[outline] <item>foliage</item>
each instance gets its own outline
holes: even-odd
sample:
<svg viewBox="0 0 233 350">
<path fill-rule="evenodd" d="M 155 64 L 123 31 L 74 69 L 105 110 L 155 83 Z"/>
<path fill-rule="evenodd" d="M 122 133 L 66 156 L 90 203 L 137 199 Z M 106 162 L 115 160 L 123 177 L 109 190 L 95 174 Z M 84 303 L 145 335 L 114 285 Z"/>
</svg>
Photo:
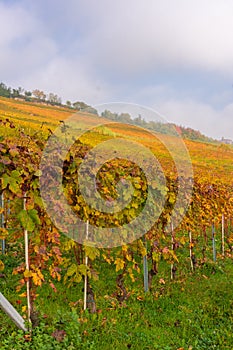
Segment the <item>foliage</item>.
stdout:
<svg viewBox="0 0 233 350">
<path fill-rule="evenodd" d="M 55 349 L 82 346 L 88 348 L 103 348 L 110 344 L 117 349 L 124 343 L 124 347 L 139 349 L 142 343 L 148 348 L 184 348 L 190 345 L 197 349 L 224 345 L 230 338 L 230 330 L 225 326 L 224 313 L 224 305 L 220 304 L 219 316 L 213 306 L 205 314 L 206 300 L 199 309 L 194 300 L 188 299 L 190 304 L 198 311 L 192 313 L 183 298 L 181 304 L 177 304 L 183 288 L 187 290 L 186 299 L 191 289 L 193 275 L 189 280 L 190 263 L 187 252 L 191 246 L 196 276 L 196 286 L 203 284 L 204 292 L 211 276 L 221 276 L 221 268 L 211 263 L 211 228 L 213 224 L 218 232 L 224 213 L 226 236 L 226 259 L 232 259 L 232 219 L 233 208 L 232 185 L 232 150 L 219 148 L 213 145 L 196 145 L 188 143 L 195 170 L 194 185 L 191 204 L 181 224 L 170 234 L 165 229 L 171 222 L 171 213 L 175 205 L 178 191 L 185 197 L 185 178 L 178 178 L 171 160 L 160 141 L 151 145 L 149 135 L 145 132 L 133 126 L 127 128 L 127 137 L 142 137 L 145 144 L 157 153 L 166 178 L 166 189 L 165 204 L 159 219 L 143 238 L 114 249 L 101 249 L 86 242 L 82 245 L 62 235 L 48 217 L 40 196 L 39 185 L 40 172 L 39 167 L 42 152 L 47 139 L 52 130 L 38 128 L 28 133 L 11 121 L 15 118 L 21 119 L 22 115 L 36 113 L 47 121 L 52 118 L 53 127 L 57 126 L 68 112 L 46 109 L 22 103 L 10 120 L 6 115 L 2 118 L 1 127 L 5 133 L 0 142 L 0 166 L 1 188 L 7 203 L 3 209 L 5 218 L 5 226 L 1 231 L 1 238 L 7 238 L 7 259 L 0 263 L 0 273 L 4 275 L 9 267 L 14 264 L 13 275 L 19 304 L 25 316 L 26 308 L 26 282 L 30 280 L 30 292 L 32 307 L 35 312 L 35 324 L 39 322 L 41 316 L 36 314 L 36 307 L 41 294 L 45 288 L 56 298 L 63 282 L 68 289 L 82 290 L 77 287 L 87 275 L 90 291 L 98 297 L 104 292 L 106 299 L 100 298 L 101 308 L 109 312 L 102 317 L 100 312 L 93 315 L 80 313 L 84 303 L 73 300 L 70 305 L 71 309 L 78 310 L 81 316 L 77 326 L 77 315 L 72 314 L 71 329 L 63 325 L 67 322 L 62 319 L 62 329 L 53 323 L 52 332 L 48 324 L 41 323 L 41 328 L 35 328 L 32 342 L 26 342 L 21 333 L 15 333 L 7 338 L 3 348 L 20 349 L 21 344 L 26 349 L 46 346 Z M 85 202 L 79 187 L 78 172 L 79 166 L 89 151 L 97 144 L 118 134 L 124 134 L 124 125 L 118 124 L 109 128 L 114 134 L 101 131 L 97 128 L 73 145 L 67 154 L 63 167 L 63 187 L 67 200 L 74 211 L 81 219 L 101 227 L 117 227 L 137 216 L 143 207 L 147 198 L 148 190 L 156 190 L 156 183 L 148 185 L 144 173 L 135 163 L 119 159 L 110 160 L 101 167 L 96 177 L 98 190 L 103 198 L 110 201 L 116 198 L 118 181 L 130 181 L 133 189 L 133 199 L 118 215 L 114 215 L 91 209 Z M 148 259 L 151 295 L 145 296 L 142 291 L 142 269 L 140 268 L 143 256 Z M 24 230 L 29 231 L 30 269 L 25 269 L 23 245 Z M 109 269 L 110 273 L 108 281 L 113 280 L 111 293 L 105 293 L 105 287 L 95 288 Z M 161 323 L 175 329 L 170 331 L 171 340 L 167 340 L 166 331 L 160 339 Z M 223 319 L 222 327 L 219 332 L 215 321 L 210 318 L 212 314 Z M 52 173 L 47 175 L 47 188 L 55 191 Z M 101 333 L 102 328 L 109 337 L 101 344 L 96 334 Z M 69 132 L 64 121 L 62 130 L 64 143 Z M 170 271 L 171 264 L 174 284 L 168 284 L 167 277 Z M 92 326 L 92 339 L 88 340 L 89 332 L 84 323 Z M 221 246 L 217 239 L 218 261 L 222 259 L 220 252 Z M 10 102 L 2 101 L 9 114 Z M 156 321 L 160 309 L 167 310 Z M 171 312 L 174 305 L 171 296 L 176 302 L 176 313 Z M 182 320 L 178 317 L 180 310 L 185 310 L 184 314 Z M 205 165 L 201 159 L 204 150 L 206 156 Z M 37 116 L 31 116 L 34 123 L 39 120 Z M 223 292 L 217 289 L 215 280 L 213 291 Z M 86 115 L 80 114 L 80 120 L 86 119 Z M 192 241 L 189 240 L 189 232 L 192 232 Z M 203 317 L 203 327 L 198 325 Z M 92 168 L 87 176 L 93 176 Z M 13 344 L 13 338 L 17 340 L 18 345 Z M 66 305 L 68 300 L 63 299 L 62 303 Z M 61 342 L 57 342 L 56 338 L 63 338 Z M 59 165 L 59 151 L 56 159 Z M 223 334 L 224 326 L 228 335 Z M 84 262 L 88 257 L 88 267 Z M 209 322 L 211 330 L 206 329 Z M 130 319 L 134 326 L 129 326 Z M 125 318 L 122 325 L 121 316 Z M 12 261 L 13 256 L 18 263 Z M 224 285 L 228 289 L 226 279 Z M 198 335 L 195 341 L 194 334 Z M 131 305 L 134 311 L 130 311 Z M 140 313 L 144 318 L 140 319 Z"/>
</svg>

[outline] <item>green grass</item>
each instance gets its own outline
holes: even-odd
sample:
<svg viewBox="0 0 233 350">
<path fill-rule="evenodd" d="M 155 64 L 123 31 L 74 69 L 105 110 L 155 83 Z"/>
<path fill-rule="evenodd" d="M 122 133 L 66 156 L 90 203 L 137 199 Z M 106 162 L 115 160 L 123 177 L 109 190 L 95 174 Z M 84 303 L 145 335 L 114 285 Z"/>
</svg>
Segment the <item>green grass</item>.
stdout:
<svg viewBox="0 0 233 350">
<path fill-rule="evenodd" d="M 0 344 L 0 350 L 39 349 L 83 349 L 116 350 L 133 349 L 137 350 L 150 349 L 172 350 L 181 348 L 185 349 L 233 349 L 233 271 L 232 260 L 229 258 L 224 261 L 220 259 L 216 265 L 210 262 L 198 268 L 194 275 L 187 270 L 185 274 L 181 269 L 175 281 L 169 281 L 169 266 L 161 266 L 161 273 L 155 277 L 151 292 L 146 294 L 142 290 L 142 276 L 139 276 L 134 285 L 128 283 L 128 289 L 131 294 L 128 300 L 121 305 L 114 296 L 115 286 L 115 273 L 112 267 L 100 262 L 100 279 L 93 284 L 97 300 L 98 313 L 90 314 L 82 310 L 82 284 L 69 289 L 60 283 L 56 283 L 57 293 L 53 293 L 48 285 L 43 286 L 39 291 L 39 296 L 37 300 L 37 307 L 40 312 L 40 326 L 34 330 L 31 342 L 25 342 L 23 335 L 1 311 L 0 316 L 1 331 Z M 21 307 L 16 302 L 19 298 L 15 292 L 17 277 L 11 275 L 12 267 L 16 262 L 12 257 L 4 256 L 3 260 L 6 266 L 6 276 L 0 280 L 2 293 L 21 311 Z M 60 342 L 50 336 L 55 330 L 67 332 L 65 338 Z M 165 284 L 159 282 L 162 276 L 165 280 Z"/>
</svg>

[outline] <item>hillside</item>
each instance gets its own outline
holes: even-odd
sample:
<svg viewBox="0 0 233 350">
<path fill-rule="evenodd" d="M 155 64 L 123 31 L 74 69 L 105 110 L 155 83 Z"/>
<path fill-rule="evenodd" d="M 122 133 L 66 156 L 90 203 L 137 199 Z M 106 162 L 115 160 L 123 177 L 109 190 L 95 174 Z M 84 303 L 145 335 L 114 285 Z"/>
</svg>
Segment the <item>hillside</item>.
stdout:
<svg viewBox="0 0 233 350">
<path fill-rule="evenodd" d="M 156 121 L 148 121 L 142 116 L 140 114 L 136 117 L 131 115 L 127 113 L 123 113 L 119 114 L 108 110 L 104 110 L 101 114 L 101 116 L 116 122 L 132 124 L 141 127 L 157 132 L 164 134 L 175 135 L 179 134 L 182 138 L 197 141 L 212 143 L 217 141 L 209 137 L 204 135 L 198 131 L 194 130 L 190 127 L 178 126 L 172 123 L 164 123 Z M 57 94 L 51 93 L 47 94 L 43 91 L 36 89 L 32 91 L 27 91 L 21 87 L 17 88 L 8 87 L 7 85 L 2 82 L 0 84 L 0 97 L 17 100 L 18 101 L 36 103 L 40 105 L 51 106 L 62 108 L 68 108 L 72 112 L 84 110 L 90 113 L 98 115 L 98 111 L 91 106 L 83 102 L 78 101 L 76 102 L 66 101 L 66 105 L 62 103 L 62 99 Z"/>
<path fill-rule="evenodd" d="M 0 97 L 0 120 L 8 120 L 21 127 L 26 134 L 32 134 L 39 131 L 48 136 L 58 126 L 76 111 L 81 127 L 86 124 L 91 125 L 100 124 L 108 119 L 92 114 L 73 110 L 67 107 L 49 106 L 45 104 L 21 101 Z M 208 181 L 214 182 L 223 177 L 227 183 L 230 182 L 233 174 L 233 149 L 231 146 L 218 143 L 213 143 L 199 142 L 187 139 L 183 140 L 189 152 L 192 162 L 194 170 L 194 174 L 199 177 L 201 176 Z M 156 156 L 161 159 L 169 158 L 168 152 L 164 146 L 155 138 L 151 138 L 150 132 L 137 127 L 137 126 L 120 123 L 109 122 L 107 134 L 110 130 L 120 137 L 124 135 L 135 140 L 141 139 L 143 143 L 151 149 L 156 151 Z M 166 143 L 172 142 L 176 146 L 176 135 L 160 134 L 160 138 Z M 1 135 L 9 134 L 14 138 L 15 129 L 6 128 L 0 125 Z M 106 135 L 106 126 L 104 131 L 98 131 Z"/>
</svg>

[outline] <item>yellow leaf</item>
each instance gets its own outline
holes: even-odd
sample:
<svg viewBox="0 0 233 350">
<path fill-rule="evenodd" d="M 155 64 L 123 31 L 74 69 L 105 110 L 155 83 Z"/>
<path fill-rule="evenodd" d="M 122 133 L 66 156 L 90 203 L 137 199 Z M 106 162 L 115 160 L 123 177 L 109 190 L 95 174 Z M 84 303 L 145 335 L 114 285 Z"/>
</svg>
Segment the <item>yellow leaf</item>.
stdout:
<svg viewBox="0 0 233 350">
<path fill-rule="evenodd" d="M 116 272 L 117 272 L 122 269 L 123 269 L 125 264 L 124 260 L 123 260 L 119 258 L 117 258 L 114 263 L 116 266 Z"/>
<path fill-rule="evenodd" d="M 126 258 L 128 261 L 132 261 L 132 256 L 128 254 L 126 254 Z"/>
<path fill-rule="evenodd" d="M 44 281 L 44 277 L 40 270 L 40 269 L 37 268 L 35 272 L 32 272 L 33 283 L 38 286 L 41 286 L 42 285 L 42 281 Z"/>
<path fill-rule="evenodd" d="M 187 240 L 185 236 L 182 236 L 179 241 L 180 241 L 180 242 L 183 246 L 185 244 Z"/>
<path fill-rule="evenodd" d="M 103 253 L 103 257 L 105 261 L 109 264 L 111 264 L 111 258 L 108 257 L 104 254 Z"/>
<path fill-rule="evenodd" d="M 22 306 L 22 312 L 25 313 L 27 309 L 27 306 Z"/>
<path fill-rule="evenodd" d="M 0 239 L 5 239 L 7 237 L 8 233 L 8 231 L 4 228 L 0 228 Z"/>
<path fill-rule="evenodd" d="M 123 245 L 122 248 L 122 250 L 123 252 L 127 252 L 128 248 L 127 245 Z"/>
<path fill-rule="evenodd" d="M 24 276 L 25 278 L 29 278 L 32 277 L 32 272 L 26 269 L 24 272 Z"/>
<path fill-rule="evenodd" d="M 27 297 L 27 293 L 25 292 L 19 295 L 21 297 Z"/>
<path fill-rule="evenodd" d="M 134 277 L 132 268 L 128 268 L 129 275 L 133 283 L 134 281 L 135 283 L 135 277 Z"/>
<path fill-rule="evenodd" d="M 4 270 L 4 266 L 5 267 L 3 262 L 0 260 L 0 272 Z"/>
</svg>

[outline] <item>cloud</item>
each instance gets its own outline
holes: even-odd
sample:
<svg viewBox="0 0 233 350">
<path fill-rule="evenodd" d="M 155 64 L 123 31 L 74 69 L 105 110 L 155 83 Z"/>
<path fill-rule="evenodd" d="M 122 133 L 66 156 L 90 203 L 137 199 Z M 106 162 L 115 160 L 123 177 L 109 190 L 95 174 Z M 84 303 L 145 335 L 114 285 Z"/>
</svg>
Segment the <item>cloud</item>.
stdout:
<svg viewBox="0 0 233 350">
<path fill-rule="evenodd" d="M 157 110 L 169 121 L 184 126 L 188 126 L 200 131 L 206 135 L 214 138 L 219 139 L 223 136 L 228 138 L 233 139 L 233 103 L 227 105 L 223 108 L 219 110 L 212 107 L 211 105 L 199 102 L 200 101 L 195 101 L 191 100 L 170 100 L 164 101 L 156 106 Z"/>
<path fill-rule="evenodd" d="M 231 102 L 231 91 L 233 67 L 233 46 L 231 42 L 233 5 L 231 0 L 222 1 L 214 0 L 166 0 L 162 1 L 146 0 L 111 1 L 107 0 L 66 0 L 54 0 L 34 2 L 26 0 L 0 2 L 0 72 L 1 80 L 14 87 L 20 85 L 28 89 L 39 88 L 48 92 L 52 91 L 62 96 L 64 100 L 83 100 L 91 105 L 111 101 L 122 101 L 140 103 L 157 109 L 169 119 L 178 123 L 196 128 L 205 133 L 217 137 L 232 137 L 231 116 L 233 112 Z"/>
<path fill-rule="evenodd" d="M 70 42 L 67 50 L 64 46 L 53 24 L 38 11 L 38 7 L 27 6 L 27 1 L 19 3 L 7 4 L 0 4 L 0 29 L 2 33 L 7 33 L 0 37 L 0 75 L 2 80 L 6 83 L 14 87 L 21 85 L 28 90 L 38 88 L 48 92 L 52 91 L 62 96 L 64 100 L 83 100 L 89 103 L 94 103 L 106 98 L 110 89 L 107 83 L 101 80 L 83 55 L 78 51 L 73 42 Z M 59 31 L 63 32 L 65 23 L 60 21 L 60 27 L 63 23 L 63 29 L 61 26 Z M 68 26 L 69 18 L 66 19 Z M 56 34 L 53 33 L 54 28 Z"/>
<path fill-rule="evenodd" d="M 40 70 L 53 57 L 57 54 L 57 49 L 55 41 L 51 38 L 47 36 L 45 31 L 38 20 L 27 10 L 23 8 L 17 3 L 9 6 L 3 3 L 0 6 L 0 29 L 2 34 L 0 40 L 0 49 L 1 53 L 0 58 L 0 71 L 1 79 L 12 84 L 19 82 L 26 76 L 30 76 L 35 70 Z"/>
<path fill-rule="evenodd" d="M 225 74 L 232 71 L 233 49 L 231 42 L 231 34 L 233 30 L 232 14 L 233 4 L 230 0 L 220 3 L 216 0 L 190 1 L 180 0 L 175 1 L 165 0 L 161 2 L 149 0 L 143 2 L 138 0 L 110 2 L 103 0 L 98 2 L 90 1 L 84 2 L 80 0 L 82 14 L 86 21 L 87 30 L 83 33 L 85 40 L 84 45 L 86 52 L 92 52 L 92 57 L 97 64 L 109 69 L 117 70 L 117 73 L 128 74 L 143 73 L 164 69 L 201 69 Z"/>
<path fill-rule="evenodd" d="M 39 71 L 35 71 L 32 76 L 28 77 L 23 80 L 24 85 L 33 88 L 33 84 L 42 89 L 46 89 L 47 92 L 55 92 L 59 94 L 62 93 L 63 103 L 67 100 L 75 101 L 79 100 L 94 104 L 106 99 L 110 90 L 105 82 L 102 81 L 91 72 L 89 68 L 82 61 L 81 63 L 77 60 L 73 58 L 55 57 L 44 68 Z"/>
</svg>

